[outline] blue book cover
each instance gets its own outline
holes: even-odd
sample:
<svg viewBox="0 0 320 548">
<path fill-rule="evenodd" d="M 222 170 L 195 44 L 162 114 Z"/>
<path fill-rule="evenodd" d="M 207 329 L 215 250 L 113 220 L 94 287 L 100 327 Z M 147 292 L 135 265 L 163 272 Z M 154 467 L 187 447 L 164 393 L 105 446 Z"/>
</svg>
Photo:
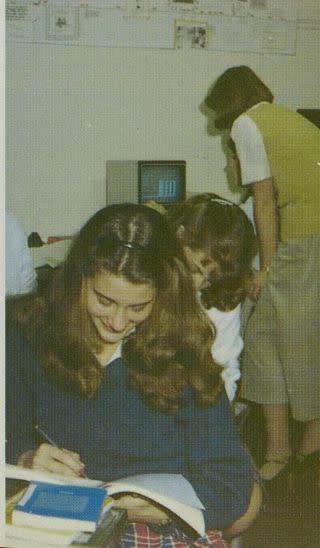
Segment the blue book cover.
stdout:
<svg viewBox="0 0 320 548">
<path fill-rule="evenodd" d="M 16 506 L 12 515 L 12 522 L 17 525 L 28 525 L 41 528 L 77 529 L 83 531 L 94 531 L 100 518 L 104 501 L 106 497 L 106 490 L 101 487 L 92 487 L 73 485 L 61 485 L 39 482 L 31 482 L 31 483 L 22 499 Z"/>
</svg>

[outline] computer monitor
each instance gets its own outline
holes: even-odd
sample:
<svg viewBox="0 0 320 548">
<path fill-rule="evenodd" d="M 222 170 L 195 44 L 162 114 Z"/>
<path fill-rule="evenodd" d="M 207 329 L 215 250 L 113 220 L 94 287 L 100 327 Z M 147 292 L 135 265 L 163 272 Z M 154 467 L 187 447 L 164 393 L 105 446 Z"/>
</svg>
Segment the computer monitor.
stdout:
<svg viewBox="0 0 320 548">
<path fill-rule="evenodd" d="M 130 202 L 137 203 L 144 203 L 151 200 L 166 205 L 173 204 L 184 200 L 186 196 L 186 161 L 182 160 L 126 160 L 122 161 L 116 160 L 107 161 L 106 178 L 106 201 L 108 205 L 116 203 Z"/>
<path fill-rule="evenodd" d="M 163 204 L 170 204 L 179 202 L 185 199 L 186 191 L 186 178 L 185 174 L 186 168 L 186 161 L 172 161 L 138 161 L 138 203 L 144 203 L 150 200 Z"/>
</svg>

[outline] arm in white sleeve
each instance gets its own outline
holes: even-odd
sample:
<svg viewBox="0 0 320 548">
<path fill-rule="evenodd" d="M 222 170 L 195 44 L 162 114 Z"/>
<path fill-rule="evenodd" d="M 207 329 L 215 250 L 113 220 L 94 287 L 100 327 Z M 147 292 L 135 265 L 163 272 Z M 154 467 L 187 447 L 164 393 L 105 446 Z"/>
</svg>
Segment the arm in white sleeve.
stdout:
<svg viewBox="0 0 320 548">
<path fill-rule="evenodd" d="M 215 327 L 216 335 L 211 351 L 214 359 L 217 363 L 223 367 L 221 375 L 224 381 L 227 394 L 230 401 L 234 399 L 236 392 L 237 386 L 236 382 L 240 377 L 239 357 L 243 347 L 243 341 L 240 335 L 240 321 L 241 305 L 239 304 L 236 308 L 230 311 L 221 311 L 213 307 L 206 312 L 210 320 Z"/>
<path fill-rule="evenodd" d="M 235 144 L 237 154 L 241 168 L 241 180 L 243 185 L 247 185 L 256 182 L 271 178 L 272 176 L 263 138 L 258 128 L 251 118 L 244 114 L 235 120 L 231 130 L 231 136 Z"/>
</svg>

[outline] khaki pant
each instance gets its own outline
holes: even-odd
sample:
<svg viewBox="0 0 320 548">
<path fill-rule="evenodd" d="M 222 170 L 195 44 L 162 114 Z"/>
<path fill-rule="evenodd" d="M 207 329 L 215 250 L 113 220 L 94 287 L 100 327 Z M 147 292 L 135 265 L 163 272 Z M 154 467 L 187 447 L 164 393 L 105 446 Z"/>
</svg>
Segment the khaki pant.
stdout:
<svg viewBox="0 0 320 548">
<path fill-rule="evenodd" d="M 303 421 L 320 418 L 320 347 L 319 343 L 320 333 L 320 236 L 317 235 L 281 243 L 271 265 L 267 282 L 262 291 L 258 302 L 249 319 L 245 328 L 241 396 L 249 400 L 262 404 L 270 404 L 289 403 L 293 417 L 297 420 Z"/>
</svg>

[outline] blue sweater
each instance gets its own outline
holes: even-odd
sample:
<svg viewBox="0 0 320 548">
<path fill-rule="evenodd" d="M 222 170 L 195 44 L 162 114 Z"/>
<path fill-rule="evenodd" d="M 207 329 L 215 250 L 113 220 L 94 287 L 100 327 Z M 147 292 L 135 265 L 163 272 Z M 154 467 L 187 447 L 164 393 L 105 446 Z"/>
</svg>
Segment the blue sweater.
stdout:
<svg viewBox="0 0 320 548">
<path fill-rule="evenodd" d="M 42 442 L 37 436 L 36 424 L 60 446 L 78 452 L 86 467 L 86 474 L 90 477 L 107 481 L 134 474 L 152 472 L 181 473 L 190 481 L 205 507 L 206 528 L 223 528 L 242 515 L 247 509 L 253 485 L 253 472 L 250 458 L 241 444 L 233 423 L 228 401 L 224 393 L 214 406 L 199 407 L 195 404 L 190 388 L 185 393 L 186 405 L 173 415 L 149 408 L 137 393 L 128 386 L 127 379 L 128 371 L 122 360 L 117 359 L 107 366 L 105 375 L 94 398 L 89 400 L 81 396 L 63 392 L 48 381 L 27 343 L 19 331 L 9 330 L 7 334 L 6 412 L 7 462 L 16 463 L 19 456 L 27 450 L 35 448 Z"/>
</svg>

